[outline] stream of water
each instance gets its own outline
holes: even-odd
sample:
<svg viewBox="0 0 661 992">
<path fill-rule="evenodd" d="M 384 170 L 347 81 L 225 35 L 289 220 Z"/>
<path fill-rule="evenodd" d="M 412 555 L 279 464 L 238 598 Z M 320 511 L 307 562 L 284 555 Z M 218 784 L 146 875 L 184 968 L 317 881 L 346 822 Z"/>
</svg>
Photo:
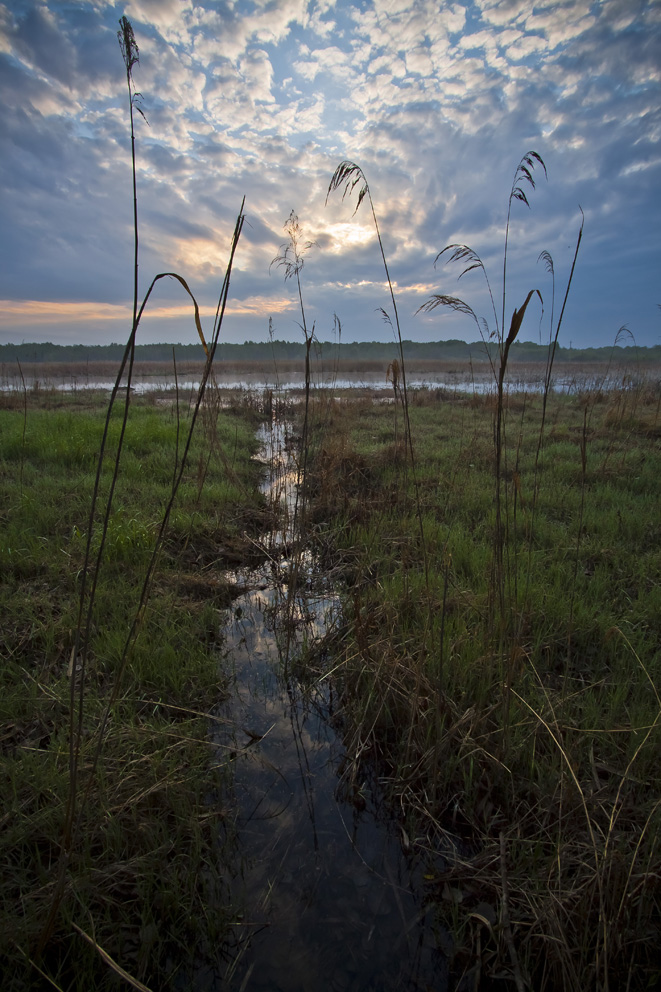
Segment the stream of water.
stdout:
<svg viewBox="0 0 661 992">
<path fill-rule="evenodd" d="M 223 976 L 203 987 L 241 992 L 301 992 L 319 988 L 347 992 L 446 989 L 446 962 L 437 948 L 431 910 L 425 908 L 421 895 L 424 888 L 422 861 L 403 849 L 401 831 L 366 783 L 350 800 L 344 780 L 344 750 L 334 706 L 333 679 L 318 673 L 333 668 L 328 645 L 341 620 L 340 600 L 308 550 L 294 554 L 300 513 L 296 498 L 296 468 L 288 451 L 286 424 L 264 433 L 265 459 L 270 467 L 269 493 L 281 504 L 282 529 L 267 538 L 268 562 L 257 570 L 227 575 L 240 590 L 223 631 L 228 664 L 233 676 L 232 695 L 220 708 L 215 740 L 224 753 L 229 749 L 233 767 L 232 828 L 239 855 L 231 886 L 232 904 L 242 908 L 234 929 L 237 949 Z M 305 659 L 315 658 L 313 678 Z"/>
</svg>

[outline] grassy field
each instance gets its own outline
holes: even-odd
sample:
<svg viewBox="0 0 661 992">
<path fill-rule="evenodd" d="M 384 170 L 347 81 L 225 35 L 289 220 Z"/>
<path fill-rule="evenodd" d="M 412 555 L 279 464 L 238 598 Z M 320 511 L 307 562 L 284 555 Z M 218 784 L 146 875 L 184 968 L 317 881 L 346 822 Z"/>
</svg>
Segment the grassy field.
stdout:
<svg viewBox="0 0 661 992">
<path fill-rule="evenodd" d="M 209 712 L 225 694 L 218 647 L 220 612 L 230 599 L 216 572 L 255 553 L 245 534 L 259 534 L 266 512 L 257 490 L 254 431 L 261 414 L 246 406 L 218 413 L 217 396 L 209 390 L 153 574 L 148 604 L 135 615 L 192 411 L 156 396 L 131 404 L 117 485 L 98 571 L 95 599 L 88 625 L 89 647 L 85 671 L 73 656 L 92 493 L 107 404 L 105 396 L 88 393 L 66 396 L 39 391 L 4 395 L 0 409 L 0 608 L 2 612 L 0 722 L 2 729 L 0 954 L 4 990 L 117 988 L 119 961 L 136 979 L 160 989 L 172 984 L 182 961 L 191 961 L 191 948 L 212 956 L 225 933 L 227 915 L 216 851 L 225 769 L 213 757 L 208 740 Z M 112 417 L 90 554 L 99 550 L 101 526 L 122 419 L 119 408 Z M 72 839 L 64 839 L 69 803 L 75 805 Z M 127 633 L 137 618 L 137 637 L 123 662 Z M 72 800 L 72 761 L 78 787 Z"/>
<path fill-rule="evenodd" d="M 496 464 L 496 397 L 412 392 L 408 403 L 415 462 L 409 457 L 401 392 L 390 405 L 359 398 L 323 405 L 323 417 L 312 428 L 311 516 L 329 567 L 345 584 L 345 634 L 333 660 L 349 753 L 354 755 L 353 786 L 358 795 L 376 772 L 401 823 L 403 842 L 429 852 L 428 897 L 452 935 L 453 972 L 474 989 L 498 976 L 517 989 L 648 989 L 661 980 L 659 878 L 661 674 L 661 395 L 656 386 L 549 397 L 542 430 L 543 396 L 512 394 L 503 403 L 500 466 Z"/>
<path fill-rule="evenodd" d="M 308 409 L 307 531 L 344 598 L 344 627 L 326 660 L 342 706 L 336 717 L 347 747 L 342 793 L 357 804 L 375 778 L 401 828 L 402 845 L 428 859 L 425 900 L 434 907 L 457 986 L 550 989 L 652 989 L 659 977 L 659 901 L 661 609 L 661 396 L 654 386 L 550 396 L 513 394 L 503 401 L 500 466 L 495 462 L 495 396 L 411 391 L 408 410 L 414 460 L 410 456 L 401 391 L 389 402 L 368 392 L 312 393 Z M 269 517 L 257 490 L 254 430 L 264 415 L 247 402 L 227 407 L 212 389 L 204 405 L 127 661 L 124 652 L 191 417 L 190 405 L 154 394 L 132 400 L 117 485 L 102 550 L 101 523 L 121 426 L 121 409 L 112 414 L 91 549 L 101 556 L 84 679 L 74 656 L 90 506 L 107 402 L 101 394 L 39 391 L 5 394 L 0 411 L 0 594 L 2 606 L 2 878 L 1 955 L 11 965 L 3 989 L 115 987 L 125 967 L 135 987 L 186 987 L 180 968 L 194 946 L 211 960 L 225 937 L 232 910 L 225 897 L 218 825 L 225 812 L 226 770 L 208 744 L 209 713 L 224 691 L 218 639 L 221 613 L 231 598 L 217 571 L 249 560 Z M 62 844 L 72 790 L 71 741 L 77 742 L 74 839 Z"/>
</svg>

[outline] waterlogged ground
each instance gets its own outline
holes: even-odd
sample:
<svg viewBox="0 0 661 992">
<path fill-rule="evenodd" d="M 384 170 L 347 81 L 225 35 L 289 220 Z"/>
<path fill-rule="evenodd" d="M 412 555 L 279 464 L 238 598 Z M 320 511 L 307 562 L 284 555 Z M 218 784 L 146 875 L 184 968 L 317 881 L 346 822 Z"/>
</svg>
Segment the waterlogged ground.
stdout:
<svg viewBox="0 0 661 992">
<path fill-rule="evenodd" d="M 117 371 L 116 362 L 67 364 L 66 363 L 28 364 L 20 369 L 16 364 L 0 363 L 0 392 L 18 392 L 51 389 L 68 393 L 88 389 L 111 391 Z M 661 367 L 653 363 L 621 366 L 616 363 L 564 361 L 555 365 L 551 386 L 556 392 L 571 393 L 582 390 L 615 388 L 643 380 L 658 382 L 661 378 Z M 433 360 L 407 361 L 407 387 L 485 393 L 495 389 L 495 374 L 488 362 Z M 305 388 L 304 362 L 254 362 L 236 363 L 218 362 L 214 368 L 214 382 L 225 391 L 272 390 L 284 393 Z M 343 361 L 336 363 L 331 361 L 313 364 L 312 379 L 314 387 L 338 390 L 365 389 L 392 394 L 392 383 L 387 374 L 387 361 Z M 178 390 L 183 401 L 198 391 L 202 370 L 201 364 L 184 362 L 176 375 L 167 363 L 135 362 L 131 388 L 138 394 Z M 544 387 L 546 367 L 544 362 L 511 362 L 507 368 L 506 387 L 511 391 L 524 390 L 540 393 Z"/>
<path fill-rule="evenodd" d="M 235 598 L 224 632 L 227 661 L 234 678 L 231 698 L 219 709 L 215 735 L 221 761 L 229 754 L 234 768 L 233 811 L 228 830 L 236 847 L 236 875 L 231 881 L 232 904 L 243 907 L 234 929 L 236 943 L 224 974 L 207 975 L 199 987 L 294 992 L 319 988 L 336 990 L 445 989 L 447 968 L 431 926 L 433 913 L 422 904 L 424 866 L 397 825 L 382 810 L 374 783 L 350 783 L 344 760 L 340 721 L 335 713 L 332 680 L 319 672 L 332 670 L 332 652 L 327 649 L 341 620 L 339 601 L 310 554 L 292 554 L 301 509 L 296 507 L 295 474 L 281 453 L 287 439 L 280 428 L 267 449 L 275 498 L 284 500 L 284 532 L 271 535 L 268 563 L 258 570 L 227 575 L 242 592 Z"/>
<path fill-rule="evenodd" d="M 285 427 L 264 434 L 272 497 L 283 508 L 283 526 L 252 555 L 268 515 L 254 495 L 254 465 L 246 464 L 261 403 L 216 419 L 217 394 L 203 414 L 141 629 L 103 745 L 103 772 L 80 798 L 80 835 L 69 863 L 66 902 L 37 973 L 30 960 L 51 908 L 65 811 L 71 794 L 65 751 L 71 689 L 67 678 L 103 411 L 101 396 L 19 392 L 2 400 L 5 515 L 2 521 L 3 677 L 4 862 L 0 957 L 8 962 L 1 992 L 53 987 L 85 990 L 110 987 L 124 967 L 133 986 L 212 992 L 258 989 L 447 989 L 445 950 L 462 989 L 492 982 L 534 988 L 658 988 L 659 515 L 659 391 L 627 389 L 550 398 L 548 409 L 533 393 L 508 403 L 502 490 L 513 555 L 502 617 L 514 621 L 498 659 L 491 646 L 506 627 L 493 623 L 493 412 L 490 400 L 421 395 L 410 404 L 420 502 L 397 441 L 402 419 L 376 390 L 331 406 L 328 392 L 315 399 L 314 518 L 335 564 L 362 595 L 342 617 L 335 590 L 299 537 L 304 526 Z M 98 590 L 90 674 L 85 692 L 79 769 L 85 776 L 96 746 L 99 716 L 116 678 L 116 656 L 135 611 L 157 521 L 171 493 L 186 400 L 172 393 L 133 404 Z M 395 812 L 429 814 L 409 838 L 380 798 L 384 782 L 364 751 L 384 742 L 373 721 L 386 704 L 410 732 L 386 738 L 392 769 L 420 756 L 419 774 L 386 783 Z M 414 508 L 422 505 L 432 567 L 429 624 L 418 624 L 423 579 Z M 259 570 L 227 574 L 235 594 L 231 603 L 215 569 L 248 560 L 265 562 Z M 234 686 L 230 698 L 218 704 L 219 648 Z M 204 714 L 217 704 L 211 762 Z M 343 735 L 361 760 L 359 774 L 345 755 Z M 426 664 L 434 646 L 444 645 L 441 668 Z M 433 703 L 443 692 L 448 718 L 438 721 Z M 511 663 L 512 694 L 505 699 L 504 662 Z M 454 941 L 436 925 L 436 915 L 451 927 Z M 366 675 L 370 687 L 350 712 Z"/>
</svg>

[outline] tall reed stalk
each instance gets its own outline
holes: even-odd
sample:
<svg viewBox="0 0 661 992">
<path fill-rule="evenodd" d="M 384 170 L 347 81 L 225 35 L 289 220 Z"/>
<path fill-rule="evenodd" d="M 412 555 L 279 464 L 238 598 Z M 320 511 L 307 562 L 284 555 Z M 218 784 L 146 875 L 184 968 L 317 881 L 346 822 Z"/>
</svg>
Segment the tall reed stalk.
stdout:
<svg viewBox="0 0 661 992">
<path fill-rule="evenodd" d="M 219 296 L 214 322 L 211 349 L 207 345 L 201 326 L 198 305 L 185 279 L 175 272 L 160 273 L 154 277 L 144 298 L 139 306 L 138 263 L 139 237 L 138 224 L 134 108 L 145 118 L 137 103 L 140 98 L 133 85 L 133 69 L 139 62 L 139 51 L 130 21 L 122 16 L 118 38 L 125 66 L 128 91 L 131 139 L 134 238 L 133 290 L 133 313 L 131 330 L 111 394 L 104 425 L 90 505 L 84 560 L 81 576 L 78 615 L 69 669 L 70 686 L 69 715 L 69 787 L 62 836 L 57 884 L 39 942 L 39 952 L 43 951 L 52 933 L 64 892 L 68 865 L 78 838 L 86 802 L 95 778 L 110 713 L 118 697 L 123 677 L 148 599 L 154 571 L 179 486 L 183 476 L 197 418 L 210 374 L 225 311 L 233 262 L 244 222 L 243 203 L 237 219 L 231 243 L 229 258 Z M 128 420 L 136 335 L 142 316 L 156 284 L 165 277 L 176 279 L 193 302 L 195 324 L 206 355 L 205 366 L 181 460 L 174 470 L 171 494 L 164 510 L 156 540 L 143 582 L 139 600 L 121 653 L 115 681 L 96 733 L 97 741 L 83 794 L 79 795 L 79 773 L 84 724 L 85 684 L 90 657 L 90 642 L 97 590 Z M 125 371 L 127 375 L 122 421 L 109 489 L 102 514 L 101 535 L 93 562 L 92 544 L 111 417 Z"/>
<path fill-rule="evenodd" d="M 369 184 L 361 167 L 353 162 L 345 160 L 338 165 L 329 183 L 326 199 L 335 191 L 342 189 L 342 199 L 353 194 L 357 187 L 357 198 L 354 216 L 365 198 L 369 205 L 386 277 L 393 313 L 399 357 L 398 380 L 401 376 L 401 392 L 404 417 L 404 443 L 407 456 L 405 465 L 409 462 L 415 502 L 415 514 L 417 522 L 424 575 L 426 606 L 424 613 L 424 644 L 429 638 L 432 653 L 435 653 L 432 596 L 430 582 L 429 559 L 427 548 L 411 426 L 403 341 L 399 313 L 376 212 Z M 421 695 L 421 666 L 417 664 L 410 696 L 416 708 Z M 406 762 L 412 752 L 414 733 L 414 721 L 410 722 L 408 730 L 406 748 Z M 409 568 L 404 569 L 404 598 L 408 606 L 411 599 Z M 389 316 L 382 310 L 382 314 L 392 326 Z M 409 490 L 405 475 L 405 491 Z"/>
<path fill-rule="evenodd" d="M 314 338 L 314 325 L 309 330 L 306 318 L 301 279 L 301 272 L 304 266 L 305 256 L 309 250 L 315 246 L 314 242 L 304 241 L 298 217 L 292 208 L 284 227 L 288 240 L 281 245 L 280 252 L 271 262 L 271 266 L 283 268 L 285 281 L 295 278 L 296 282 L 301 320 L 300 326 L 303 332 L 305 345 L 305 400 L 298 485 L 295 506 L 294 526 L 303 538 L 305 534 L 305 521 L 307 486 L 307 465 L 309 450 L 309 423 L 311 376 L 310 353 Z"/>
<path fill-rule="evenodd" d="M 507 333 L 506 328 L 508 281 L 508 261 L 512 210 L 515 200 L 530 208 L 529 191 L 536 188 L 535 168 L 540 167 L 547 179 L 546 167 L 541 155 L 531 150 L 524 155 L 516 168 L 509 196 L 504 240 L 500 312 L 482 259 L 474 249 L 464 244 L 448 244 L 436 257 L 434 265 L 448 252 L 450 262 L 461 262 L 464 266 L 459 278 L 474 270 L 481 271 L 485 281 L 493 315 L 492 329 L 485 319 L 480 320 L 471 306 L 462 299 L 448 294 L 435 294 L 422 304 L 417 312 L 430 312 L 440 307 L 470 316 L 475 322 L 485 346 L 496 385 L 494 417 L 494 507 L 495 513 L 492 567 L 492 613 L 502 674 L 504 746 L 508 735 L 513 660 L 515 656 L 514 643 L 507 649 L 506 640 L 514 635 L 515 615 L 510 608 L 515 606 L 518 582 L 517 548 L 509 554 L 509 519 L 504 464 L 506 446 L 505 381 L 511 348 L 518 336 L 530 301 L 537 296 L 543 308 L 543 299 L 539 289 L 531 289 L 520 308 L 514 308 Z M 554 331 L 553 299 L 551 314 L 551 334 L 544 385 L 542 421 L 538 443 L 537 464 L 542 443 L 546 408 L 555 352 L 584 228 L 581 224 L 561 311 Z M 547 251 L 540 254 L 554 278 L 552 258 Z M 490 342 L 497 343 L 498 368 L 493 363 Z"/>
<path fill-rule="evenodd" d="M 534 463 L 530 532 L 534 531 L 539 492 L 539 476 L 540 458 L 544 445 L 548 401 L 552 382 L 552 376 L 558 340 L 574 275 L 584 227 L 584 215 L 581 207 L 581 220 L 571 266 L 557 323 L 554 327 L 555 299 L 555 269 L 552 255 L 546 250 L 542 251 L 538 257 L 538 262 L 542 261 L 552 278 L 551 297 L 549 345 L 548 349 L 542 397 L 542 411 Z M 532 572 L 532 540 L 529 544 L 525 596 L 527 602 Z"/>
<path fill-rule="evenodd" d="M 285 281 L 295 278 L 301 319 L 300 326 L 304 336 L 305 348 L 305 392 L 303 422 L 297 470 L 297 481 L 294 505 L 294 516 L 292 534 L 294 542 L 291 573 L 287 588 L 285 636 L 285 649 L 282 655 L 286 672 L 289 665 L 294 627 L 294 615 L 300 580 L 303 548 L 306 539 L 308 491 L 308 463 L 310 443 L 310 401 L 311 379 L 310 355 L 314 337 L 314 325 L 309 329 L 306 317 L 301 278 L 306 253 L 315 246 L 314 242 L 304 241 L 298 217 L 293 208 L 283 228 L 289 239 L 280 246 L 280 253 L 272 260 L 271 265 L 283 269 Z"/>
<path fill-rule="evenodd" d="M 342 189 L 342 198 L 351 197 L 357 186 L 357 201 L 354 211 L 355 215 L 366 197 L 370 209 L 388 286 L 393 312 L 399 356 L 399 371 L 401 382 L 405 428 L 405 444 L 410 462 L 415 497 L 416 515 L 418 523 L 426 586 L 429 594 L 429 568 L 416 467 L 412 433 L 411 428 L 402 332 L 396 300 L 375 208 L 369 184 L 361 167 L 353 162 L 345 160 L 338 165 L 330 181 L 326 198 L 326 204 L 331 193 Z"/>
<path fill-rule="evenodd" d="M 340 695 L 354 782 L 367 747 L 388 785 L 390 802 L 418 838 L 428 830 L 430 861 L 442 850 L 455 850 L 436 874 L 439 913 L 447 919 L 456 909 L 457 980 L 477 988 L 497 971 L 515 988 L 579 989 L 650 988 L 658 981 L 658 839 L 660 802 L 655 795 L 654 745 L 661 719 L 653 671 L 658 630 L 652 605 L 658 564 L 647 547 L 657 533 L 644 508 L 654 499 L 652 396 L 634 392 L 628 379 L 611 407 L 599 381 L 578 397 L 552 395 L 554 361 L 583 235 L 582 219 L 561 304 L 556 306 L 556 278 L 551 254 L 540 253 L 552 283 L 548 346 L 540 396 L 507 394 L 507 379 L 516 344 L 542 293 L 532 287 L 512 310 L 510 222 L 517 200 L 526 204 L 540 156 L 528 152 L 517 168 L 508 203 L 501 300 L 492 294 L 481 258 L 466 245 L 449 245 L 443 258 L 465 262 L 462 274 L 480 269 L 488 285 L 493 312 L 488 325 L 460 298 L 437 294 L 420 309 L 445 307 L 472 317 L 480 330 L 493 375 L 493 395 L 436 399 L 443 417 L 411 405 L 425 503 L 439 525 L 428 532 L 441 645 L 438 656 L 426 657 L 425 633 L 402 593 L 406 570 L 392 497 L 393 471 L 379 438 L 391 435 L 392 413 L 372 408 L 367 430 L 363 404 L 348 405 L 336 418 L 355 459 L 371 459 L 371 478 L 356 491 L 352 482 L 319 509 L 337 513 L 336 543 L 350 583 L 347 645 L 340 662 Z M 357 172 L 343 191 L 368 195 Z M 474 410 L 473 437 L 463 438 L 465 410 Z M 646 679 L 613 641 L 621 636 Z M 399 381 L 394 364 L 387 373 L 398 403 Z M 546 443 L 554 445 L 552 465 L 542 463 Z"/>
</svg>

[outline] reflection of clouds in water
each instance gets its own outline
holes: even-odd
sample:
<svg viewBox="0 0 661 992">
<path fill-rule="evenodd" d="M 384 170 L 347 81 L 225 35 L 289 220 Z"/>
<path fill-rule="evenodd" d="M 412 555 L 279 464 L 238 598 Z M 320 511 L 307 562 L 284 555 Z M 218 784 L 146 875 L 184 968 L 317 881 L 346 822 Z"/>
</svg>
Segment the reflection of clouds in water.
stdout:
<svg viewBox="0 0 661 992">
<path fill-rule="evenodd" d="M 244 591 L 233 602 L 224 632 L 226 652 L 236 675 L 234 693 L 225 708 L 234 725 L 233 793 L 237 844 L 237 874 L 233 882 L 232 901 L 244 905 L 244 919 L 267 926 L 252 939 L 227 988 L 269 992 L 276 987 L 286 992 L 329 987 L 392 990 L 406 987 L 420 960 L 409 956 L 399 906 L 406 905 L 409 919 L 419 916 L 419 905 L 412 893 L 396 832 L 371 816 L 359 816 L 353 808 L 336 800 L 338 770 L 344 745 L 329 725 L 328 679 L 306 686 L 295 677 L 297 659 L 316 647 L 340 617 L 340 603 L 318 571 L 314 557 L 307 549 L 296 558 L 277 557 L 278 541 L 268 544 L 274 560 L 255 570 L 225 574 L 226 580 Z M 278 480 L 297 478 L 273 451 L 269 456 Z M 436 963 L 429 960 L 421 973 L 429 986 L 438 987 Z M 399 880 L 397 898 L 393 898 L 393 870 Z M 297 576 L 296 596 L 286 583 Z"/>
</svg>

